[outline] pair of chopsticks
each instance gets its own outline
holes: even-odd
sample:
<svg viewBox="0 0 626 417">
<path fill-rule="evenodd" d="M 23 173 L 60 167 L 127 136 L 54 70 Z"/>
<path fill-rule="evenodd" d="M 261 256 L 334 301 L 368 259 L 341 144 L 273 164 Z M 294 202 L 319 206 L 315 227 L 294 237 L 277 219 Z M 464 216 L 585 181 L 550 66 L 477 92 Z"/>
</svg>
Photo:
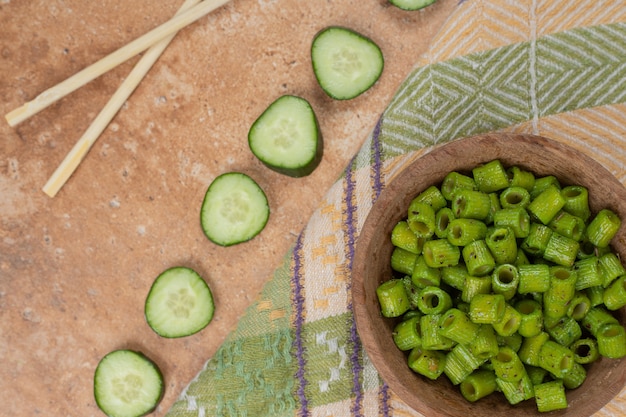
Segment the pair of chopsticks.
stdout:
<svg viewBox="0 0 626 417">
<path fill-rule="evenodd" d="M 40 94 L 33 100 L 8 113 L 5 117 L 10 126 L 15 126 L 101 75 L 143 51 L 147 51 L 74 146 L 43 187 L 43 192 L 51 197 L 55 196 L 73 173 L 97 139 L 166 48 L 178 31 L 213 11 L 230 0 L 186 0 L 173 18 L 91 65 L 62 82 Z"/>
</svg>

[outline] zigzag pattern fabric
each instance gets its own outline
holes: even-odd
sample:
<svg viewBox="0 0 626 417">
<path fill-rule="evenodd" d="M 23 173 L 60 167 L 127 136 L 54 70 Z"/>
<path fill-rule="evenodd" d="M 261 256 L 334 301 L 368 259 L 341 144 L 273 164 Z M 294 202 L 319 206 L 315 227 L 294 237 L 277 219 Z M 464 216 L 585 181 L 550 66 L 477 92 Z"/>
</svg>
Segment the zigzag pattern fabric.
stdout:
<svg viewBox="0 0 626 417">
<path fill-rule="evenodd" d="M 364 221 L 378 195 L 399 170 L 432 147 L 461 137 L 492 131 L 540 134 L 572 145 L 604 164 L 622 183 L 626 184 L 626 8 L 622 0 L 597 0 L 581 9 L 579 0 L 469 0 L 461 3 L 437 36 L 427 54 L 421 56 L 358 153 L 352 158 L 342 177 L 330 188 L 285 259 L 231 335 L 182 393 L 167 416 L 421 416 L 398 399 L 379 376 L 362 348 L 353 318 L 350 291 L 355 244 Z M 626 390 L 596 415 L 604 417 L 626 416 Z"/>
</svg>

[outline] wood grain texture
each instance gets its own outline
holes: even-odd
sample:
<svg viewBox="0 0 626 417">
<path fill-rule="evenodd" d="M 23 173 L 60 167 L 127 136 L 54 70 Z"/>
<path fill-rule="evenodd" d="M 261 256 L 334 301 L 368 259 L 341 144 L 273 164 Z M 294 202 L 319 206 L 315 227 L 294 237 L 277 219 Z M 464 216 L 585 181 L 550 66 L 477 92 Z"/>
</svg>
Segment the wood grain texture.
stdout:
<svg viewBox="0 0 626 417">
<path fill-rule="evenodd" d="M 440 146 L 416 159 L 397 174 L 382 193 L 370 212 L 358 238 L 354 264 L 352 293 L 358 330 L 368 355 L 383 378 L 397 395 L 409 405 L 427 416 L 452 416 L 459 417 L 472 415 L 509 416 L 540 416 L 533 401 L 527 401 L 512 408 L 499 394 L 472 404 L 464 400 L 457 389 L 444 376 L 433 382 L 420 377 L 407 367 L 405 354 L 396 349 L 391 334 L 395 321 L 381 317 L 375 290 L 377 286 L 391 276 L 390 259 L 392 248 L 390 241 L 391 230 L 398 221 L 406 217 L 407 206 L 415 196 L 430 185 L 439 184 L 450 171 L 469 171 L 478 164 L 499 158 L 506 166 L 517 165 L 532 171 L 537 175 L 554 175 L 564 184 L 582 184 L 590 189 L 590 205 L 593 212 L 609 207 L 626 220 L 626 188 L 598 163 L 585 155 L 558 142 L 537 136 L 512 134 L 488 134 L 463 139 Z M 569 409 L 551 412 L 550 415 L 589 416 L 602 407 L 620 392 L 626 382 L 626 359 L 616 360 L 602 359 L 589 368 L 588 377 L 582 387 L 568 392 Z M 621 258 L 626 260 L 626 226 L 622 226 L 612 243 Z M 624 324 L 626 312 L 624 307 L 617 313 Z"/>
</svg>

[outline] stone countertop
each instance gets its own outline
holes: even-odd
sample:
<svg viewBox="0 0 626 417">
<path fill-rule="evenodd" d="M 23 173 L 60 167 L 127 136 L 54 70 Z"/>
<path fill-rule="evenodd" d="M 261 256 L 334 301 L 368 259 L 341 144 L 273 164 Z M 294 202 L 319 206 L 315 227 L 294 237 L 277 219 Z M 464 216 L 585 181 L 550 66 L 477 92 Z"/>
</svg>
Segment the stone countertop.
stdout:
<svg viewBox="0 0 626 417">
<path fill-rule="evenodd" d="M 154 415 L 164 415 L 181 391 L 209 359 L 283 259 L 309 217 L 374 126 L 380 113 L 459 0 L 443 0 L 420 12 L 404 12 L 389 5 L 385 0 L 361 1 L 235 0 L 181 31 L 88 154 L 71 179 L 54 199 L 40 189 L 139 58 L 131 59 L 14 128 L 0 121 L 0 384 L 0 416 L 102 416 L 93 399 L 93 372 L 101 357 L 115 348 L 141 349 L 159 364 L 167 382 L 165 396 Z M 5 114 L 170 18 L 183 2 L 104 0 L 92 3 L 81 0 L 22 1 L 0 0 L 0 112 Z M 309 177 L 294 179 L 270 171 L 254 158 L 247 146 L 247 132 L 251 124 L 273 99 L 288 93 L 308 98 L 317 114 L 325 140 L 325 154 L 321 164 Z M 311 69 L 310 43 L 316 32 L 328 25 L 344 25 L 373 38 L 386 56 L 384 73 L 377 84 L 362 96 L 346 102 L 333 101 L 319 89 Z M 263 188 L 269 197 L 271 216 L 266 229 L 252 241 L 227 249 L 208 242 L 199 225 L 199 209 L 208 184 L 220 173 L 236 170 L 250 174 Z M 192 267 L 208 281 L 216 300 L 216 314 L 210 326 L 194 336 L 171 340 L 160 338 L 147 326 L 143 314 L 144 299 L 156 275 L 175 264 Z"/>
</svg>

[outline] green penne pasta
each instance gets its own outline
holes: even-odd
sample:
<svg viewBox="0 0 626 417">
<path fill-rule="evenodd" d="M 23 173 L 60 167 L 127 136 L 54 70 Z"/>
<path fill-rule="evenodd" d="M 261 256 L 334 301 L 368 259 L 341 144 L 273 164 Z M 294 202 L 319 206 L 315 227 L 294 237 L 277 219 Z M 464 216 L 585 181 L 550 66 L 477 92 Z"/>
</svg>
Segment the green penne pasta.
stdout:
<svg viewBox="0 0 626 417">
<path fill-rule="evenodd" d="M 506 337 L 514 335 L 518 330 L 521 323 L 521 316 L 519 312 L 513 307 L 507 303 L 505 306 L 504 312 L 499 320 L 491 324 L 498 335 Z"/>
<path fill-rule="evenodd" d="M 589 299 L 591 304 L 591 307 L 595 307 L 600 305 L 603 304 L 603 299 L 604 287 L 600 286 L 595 286 L 585 289 L 585 293 Z"/>
<path fill-rule="evenodd" d="M 533 188 L 535 184 L 535 175 L 531 172 L 524 169 L 518 166 L 511 166 L 506 170 L 509 178 L 510 186 L 515 187 L 521 187 L 525 189 L 530 192 Z"/>
<path fill-rule="evenodd" d="M 420 289 L 414 285 L 410 276 L 406 275 L 404 277 L 400 278 L 404 284 L 406 293 L 409 300 L 410 307 L 410 311 L 415 311 L 417 308 L 417 301 L 418 303 Z"/>
<path fill-rule="evenodd" d="M 451 339 L 460 344 L 466 345 L 471 343 L 477 336 L 479 325 L 471 321 L 467 314 L 457 308 L 449 308 L 441 317 L 439 323 L 439 331 L 442 335 Z"/>
<path fill-rule="evenodd" d="M 565 200 L 565 204 L 563 208 L 566 212 L 583 219 L 585 223 L 590 216 L 590 210 L 588 202 L 588 192 L 587 188 L 579 185 L 571 185 L 562 188 L 561 193 Z"/>
<path fill-rule="evenodd" d="M 468 218 L 480 220 L 484 220 L 489 215 L 491 208 L 491 199 L 487 193 L 466 189 L 459 189 L 454 195 L 451 203 L 451 207 L 456 218 Z"/>
<path fill-rule="evenodd" d="M 546 264 L 526 264 L 517 266 L 519 278 L 518 293 L 522 294 L 537 293 L 542 293 L 547 291 L 550 285 L 550 267 Z"/>
<path fill-rule="evenodd" d="M 428 350 L 421 347 L 417 347 L 410 351 L 408 358 L 408 365 L 413 371 L 435 381 L 443 372 L 445 366 L 446 356 L 445 354 L 436 350 Z"/>
<path fill-rule="evenodd" d="M 443 207 L 436 212 L 435 219 L 435 234 L 438 238 L 443 239 L 447 238 L 449 231 L 450 227 L 450 223 L 455 219 L 454 213 L 452 209 L 448 207 Z"/>
<path fill-rule="evenodd" d="M 434 235 L 435 227 L 435 211 L 430 204 L 420 201 L 413 200 L 409 206 L 407 222 L 409 227 L 415 234 L 419 238 L 429 238 Z"/>
<path fill-rule="evenodd" d="M 530 233 L 531 219 L 527 210 L 522 207 L 509 207 L 507 208 L 503 208 L 495 212 L 493 219 L 494 226 L 499 227 L 510 227 L 513 231 L 516 238 L 524 238 L 528 237 Z"/>
<path fill-rule="evenodd" d="M 542 307 L 540 303 L 531 299 L 524 299 L 517 302 L 515 305 L 516 310 L 520 313 L 521 317 L 520 325 L 518 329 L 519 334 L 524 337 L 530 337 L 535 336 L 541 333 L 543 329 L 543 318 Z"/>
<path fill-rule="evenodd" d="M 578 322 L 572 318 L 567 316 L 563 316 L 553 325 L 545 327 L 552 339 L 563 346 L 569 347 L 576 341 L 582 337 L 582 330 Z"/>
<path fill-rule="evenodd" d="M 605 306 L 610 310 L 617 310 L 625 306 L 626 306 L 626 275 L 624 275 L 619 278 L 611 283 L 605 290 L 603 294 L 603 301 Z"/>
<path fill-rule="evenodd" d="M 487 234 L 488 229 L 485 223 L 479 220 L 463 218 L 456 218 L 450 222 L 448 229 L 447 240 L 452 244 L 456 246 L 465 246 L 475 241 L 484 239 Z"/>
<path fill-rule="evenodd" d="M 565 388 L 570 389 L 575 389 L 581 386 L 586 379 L 587 373 L 585 367 L 579 363 L 575 362 L 571 370 L 563 376 L 562 381 Z"/>
<path fill-rule="evenodd" d="M 471 402 L 475 402 L 495 392 L 497 386 L 495 373 L 489 370 L 479 369 L 466 377 L 460 384 L 460 391 L 465 399 Z"/>
<path fill-rule="evenodd" d="M 492 224 L 494 220 L 495 214 L 502 208 L 500 204 L 499 195 L 496 193 L 488 193 L 489 198 L 490 202 L 490 208 L 487 217 L 483 220 L 485 224 Z"/>
<path fill-rule="evenodd" d="M 574 270 L 559 266 L 554 266 L 550 268 L 550 285 L 548 289 L 544 294 L 543 300 L 544 304 L 544 314 L 550 318 L 559 318 L 567 314 L 568 303 L 573 299 L 576 292 L 576 282 L 577 276 Z"/>
<path fill-rule="evenodd" d="M 546 189 L 550 187 L 554 187 L 560 190 L 561 188 L 560 183 L 556 177 L 552 175 L 541 177 L 535 179 L 535 182 L 533 187 L 530 191 L 531 196 L 531 200 L 533 200 Z"/>
<path fill-rule="evenodd" d="M 437 351 L 450 349 L 457 343 L 439 333 L 439 322 L 441 318 L 441 314 L 426 314 L 420 318 L 420 323 L 422 342 L 422 347 L 426 350 Z"/>
<path fill-rule="evenodd" d="M 494 258 L 486 244 L 485 240 L 477 240 L 463 247 L 462 252 L 462 256 L 470 275 L 479 276 L 489 274 L 495 267 L 496 263 Z"/>
<path fill-rule="evenodd" d="M 566 408 L 568 407 L 565 391 L 562 380 L 555 380 L 536 385 L 534 388 L 535 397 L 537 408 L 539 412 L 547 412 Z"/>
<path fill-rule="evenodd" d="M 486 361 L 473 355 L 469 348 L 462 344 L 458 344 L 453 347 L 451 351 L 447 353 L 444 369 L 446 375 L 454 385 L 458 385 L 482 365 Z"/>
<path fill-rule="evenodd" d="M 466 278 L 469 274 L 468 275 L 467 269 L 464 264 L 458 264 L 451 266 L 445 267 L 441 269 L 441 280 L 448 285 L 457 290 L 462 291 L 465 285 Z"/>
<path fill-rule="evenodd" d="M 421 346 L 420 316 L 414 316 L 410 318 L 402 321 L 395 326 L 392 334 L 394 342 L 399 349 L 403 351 L 407 351 L 417 347 Z"/>
<path fill-rule="evenodd" d="M 491 324 L 498 322 L 503 318 L 507 305 L 504 297 L 500 294 L 475 294 L 470 303 L 469 317 L 474 323 Z"/>
<path fill-rule="evenodd" d="M 574 363 L 574 356 L 572 351 L 566 347 L 552 340 L 547 340 L 542 346 L 539 353 L 539 366 L 553 374 L 557 378 L 562 378 L 564 374 L 570 371 Z"/>
<path fill-rule="evenodd" d="M 583 238 L 586 226 L 584 220 L 580 217 L 571 214 L 564 210 L 561 210 L 550 222 L 548 225 L 554 232 L 579 242 Z"/>
<path fill-rule="evenodd" d="M 602 306 L 598 306 L 591 308 L 583 318 L 580 324 L 595 337 L 597 338 L 600 328 L 607 324 L 619 324 L 618 320 Z"/>
<path fill-rule="evenodd" d="M 618 323 L 609 323 L 601 326 L 597 333 L 597 338 L 598 350 L 601 355 L 607 357 L 607 358 L 618 359 L 626 356 L 626 331 L 622 325 Z"/>
<path fill-rule="evenodd" d="M 542 224 L 533 222 L 530 226 L 528 236 L 522 241 L 521 247 L 524 251 L 533 256 L 543 256 L 544 253 L 553 232 L 550 228 Z"/>
<path fill-rule="evenodd" d="M 525 188 L 517 186 L 511 186 L 506 188 L 501 192 L 499 196 L 500 204 L 503 209 L 512 208 L 526 208 L 530 202 L 530 195 L 529 191 Z"/>
<path fill-rule="evenodd" d="M 489 229 L 485 238 L 485 242 L 497 264 L 511 264 L 516 261 L 518 254 L 517 240 L 513 229 L 507 226 L 497 226 Z"/>
<path fill-rule="evenodd" d="M 391 257 L 391 266 L 393 270 L 401 273 L 411 275 L 413 272 L 414 267 L 418 256 L 414 253 L 406 250 L 399 247 L 395 247 L 392 252 Z"/>
<path fill-rule="evenodd" d="M 519 276 L 518 269 L 514 265 L 505 263 L 497 266 L 491 274 L 492 280 L 492 291 L 497 294 L 502 294 L 507 301 L 512 299 L 516 295 L 519 282 Z"/>
<path fill-rule="evenodd" d="M 516 382 L 522 379 L 522 378 L 526 373 L 524 365 L 514 350 L 507 346 L 501 347 L 497 355 L 493 356 L 490 360 L 495 372 L 496 376 L 506 382 Z"/>
<path fill-rule="evenodd" d="M 600 354 L 598 348 L 596 340 L 591 338 L 583 338 L 579 339 L 570 346 L 570 350 L 574 353 L 574 359 L 576 363 L 583 364 L 589 364 L 595 361 L 600 358 Z"/>
<path fill-rule="evenodd" d="M 526 371 L 533 385 L 537 385 L 543 383 L 548 375 L 548 371 L 542 368 L 530 365 L 526 365 Z"/>
<path fill-rule="evenodd" d="M 391 237 L 391 241 L 394 246 L 401 248 L 409 252 L 416 254 L 420 254 L 422 246 L 424 241 L 418 238 L 415 234 L 409 227 L 408 223 L 405 221 L 401 221 L 396 224 L 392 230 Z"/>
<path fill-rule="evenodd" d="M 600 261 L 597 256 L 591 256 L 575 261 L 574 265 L 574 269 L 577 273 L 576 289 L 581 290 L 597 286 L 602 286 L 604 281 L 604 277 L 601 270 Z"/>
<path fill-rule="evenodd" d="M 572 299 L 569 304 L 567 311 L 567 316 L 575 320 L 580 321 L 587 313 L 592 306 L 592 304 L 588 296 L 584 292 L 577 291 Z"/>
<path fill-rule="evenodd" d="M 547 243 L 543 256 L 544 259 L 552 262 L 558 265 L 567 266 L 572 266 L 576 260 L 580 244 L 575 240 L 562 235 L 558 233 L 552 233 Z"/>
<path fill-rule="evenodd" d="M 490 193 L 501 190 L 509 186 L 509 180 L 508 175 L 502 163 L 498 160 L 493 160 L 491 161 L 473 168 L 472 172 L 474 180 L 479 191 Z"/>
<path fill-rule="evenodd" d="M 465 279 L 464 287 L 462 288 L 461 299 L 464 302 L 469 303 L 479 294 L 487 294 L 491 292 L 491 278 L 489 275 L 481 276 L 476 276 L 468 274 Z"/>
<path fill-rule="evenodd" d="M 424 256 L 420 254 L 417 258 L 413 269 L 411 275 L 412 281 L 414 285 L 421 289 L 428 286 L 439 286 L 441 281 L 441 273 L 439 268 L 434 268 L 428 265 Z"/>
<path fill-rule="evenodd" d="M 492 326 L 488 324 L 483 324 L 479 326 L 476 337 L 474 339 L 469 345 L 470 350 L 472 351 L 473 355 L 479 358 L 487 360 L 497 354 L 499 350 L 498 340 L 495 332 Z"/>
<path fill-rule="evenodd" d="M 410 303 L 402 280 L 398 279 L 391 279 L 378 286 L 376 291 L 382 314 L 385 317 L 398 317 L 405 313 L 410 307 Z"/>
<path fill-rule="evenodd" d="M 460 249 L 456 246 L 452 245 L 447 239 L 437 239 L 435 240 L 427 240 L 424 244 L 422 255 L 427 265 L 432 268 L 440 268 L 457 265 L 459 262 L 461 255 Z"/>
<path fill-rule="evenodd" d="M 496 382 L 499 389 L 504 395 L 510 405 L 514 405 L 526 400 L 533 398 L 535 396 L 534 387 L 527 373 L 525 373 L 523 377 L 518 381 L 514 382 L 505 381 L 499 378 L 496 378 Z"/>
<path fill-rule="evenodd" d="M 598 257 L 599 264 L 600 268 L 600 273 L 602 276 L 603 281 L 602 284 L 604 287 L 608 287 L 612 281 L 618 277 L 626 274 L 626 270 L 622 264 L 620 260 L 616 254 L 612 252 L 608 252 Z"/>
<path fill-rule="evenodd" d="M 587 239 L 594 245 L 601 248 L 607 247 L 621 226 L 621 221 L 615 213 L 609 209 L 601 209 L 589 223 L 586 230 Z"/>
<path fill-rule="evenodd" d="M 518 355 L 523 362 L 528 365 L 533 366 L 540 367 L 540 353 L 543 346 L 550 338 L 549 334 L 545 332 L 542 332 L 535 336 L 524 338 L 522 345 L 519 350 Z"/>
<path fill-rule="evenodd" d="M 545 189 L 530 202 L 527 208 L 531 216 L 545 225 L 549 224 L 550 222 L 563 207 L 565 203 L 565 199 L 561 194 L 560 189 L 555 186 L 550 186 Z"/>
<path fill-rule="evenodd" d="M 434 186 L 430 186 L 419 194 L 412 202 L 418 203 L 425 203 L 431 206 L 435 212 L 436 212 L 447 205 L 447 201 L 439 188 L 433 185 Z"/>
<path fill-rule="evenodd" d="M 450 202 L 453 198 L 455 193 L 462 189 L 477 190 L 476 184 L 473 178 L 455 171 L 454 171 L 447 174 L 442 181 L 441 190 L 442 195 Z"/>
<path fill-rule="evenodd" d="M 420 291 L 417 306 L 420 311 L 425 314 L 435 314 L 439 315 L 442 314 L 452 307 L 452 300 L 449 294 L 440 287 L 433 286 L 429 286 L 424 288 Z"/>
</svg>

